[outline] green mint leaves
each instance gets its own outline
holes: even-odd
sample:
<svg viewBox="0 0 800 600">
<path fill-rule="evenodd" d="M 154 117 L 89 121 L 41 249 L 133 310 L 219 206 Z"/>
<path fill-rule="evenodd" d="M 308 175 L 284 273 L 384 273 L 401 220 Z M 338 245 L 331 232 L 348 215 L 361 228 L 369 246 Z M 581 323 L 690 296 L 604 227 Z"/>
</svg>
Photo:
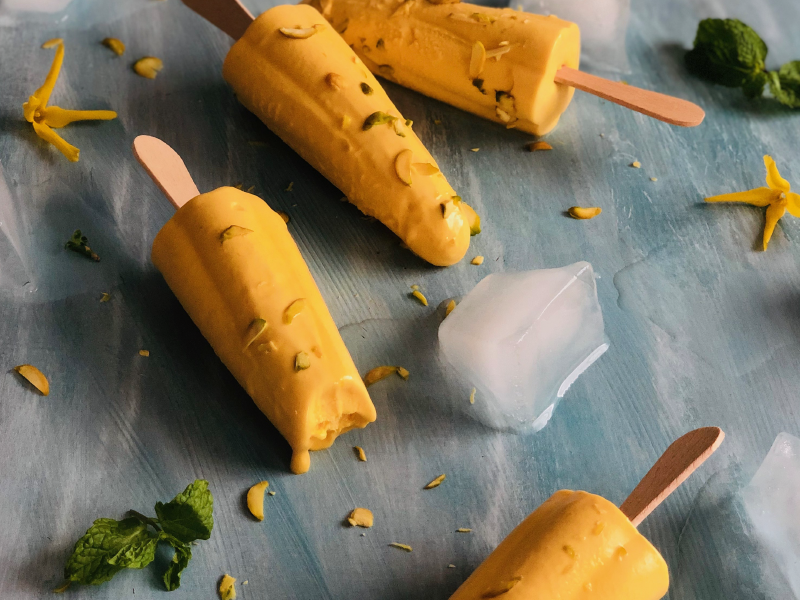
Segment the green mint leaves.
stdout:
<svg viewBox="0 0 800 600">
<path fill-rule="evenodd" d="M 762 96 L 765 87 L 769 85 L 772 96 L 783 104 L 795 108 L 800 108 L 800 61 L 787 63 L 777 71 L 766 71 L 765 63 L 768 51 L 767 46 L 755 31 L 747 25 L 735 19 L 705 19 L 699 24 L 693 47 L 685 56 L 687 66 L 691 72 L 714 83 L 728 87 L 741 87 L 748 99 Z"/>
<path fill-rule="evenodd" d="M 155 507 L 158 519 L 152 519 L 133 511 L 131 517 L 118 521 L 111 519 L 98 519 L 76 543 L 72 554 L 65 565 L 65 577 L 68 581 L 95 585 L 108 581 L 124 568 L 143 569 L 153 561 L 158 543 L 164 542 L 175 548 L 175 554 L 163 578 L 167 590 L 172 591 L 179 588 L 183 570 L 187 567 L 192 555 L 190 543 L 200 539 L 209 539 L 213 526 L 213 497 L 205 480 L 196 480 L 170 502 L 166 503 L 158 502 Z"/>
<path fill-rule="evenodd" d="M 88 238 L 84 235 L 82 235 L 81 230 L 75 230 L 70 239 L 65 243 L 65 248 L 83 255 L 95 261 L 99 261 L 100 259 L 98 255 L 94 252 L 91 249 L 88 245 Z"/>
</svg>

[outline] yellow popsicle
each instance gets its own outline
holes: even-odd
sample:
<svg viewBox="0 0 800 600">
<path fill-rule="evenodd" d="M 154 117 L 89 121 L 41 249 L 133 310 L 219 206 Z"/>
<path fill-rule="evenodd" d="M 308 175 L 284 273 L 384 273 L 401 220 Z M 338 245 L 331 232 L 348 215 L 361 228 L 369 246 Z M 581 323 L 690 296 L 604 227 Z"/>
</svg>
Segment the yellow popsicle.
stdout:
<svg viewBox="0 0 800 600">
<path fill-rule="evenodd" d="M 556 71 L 563 66 L 578 68 L 580 53 L 580 33 L 577 25 L 554 17 L 525 13 L 506 8 L 493 8 L 464 3 L 433 3 L 428 0 L 306 0 L 322 12 L 373 73 L 437 99 L 490 120 L 536 135 L 542 135 L 553 129 L 573 96 L 574 88 L 554 82 Z"/>
<path fill-rule="evenodd" d="M 450 266 L 462 259 L 469 245 L 470 229 L 459 198 L 430 154 L 370 72 L 346 43 L 313 7 L 301 6 L 276 6 L 257 18 L 230 50 L 223 67 L 223 74 L 244 106 L 253 112 L 274 132 L 336 186 L 363 212 L 378 219 L 398 235 L 413 252 L 434 265 Z"/>
<path fill-rule="evenodd" d="M 483 600 L 487 598 L 499 598 L 505 600 L 658 600 L 666 594 L 669 582 L 667 565 L 658 552 L 615 505 L 602 497 L 581 491 L 560 490 L 553 495 L 516 527 L 458 589 L 449 600 Z"/>
<path fill-rule="evenodd" d="M 153 241 L 152 259 L 173 292 L 228 369 L 293 448 L 291 470 L 297 474 L 309 471 L 311 451 L 329 447 L 337 436 L 353 428 L 365 426 L 376 419 L 375 409 L 322 297 L 282 218 L 257 197 L 228 186 L 190 199 L 164 226 Z"/>
</svg>

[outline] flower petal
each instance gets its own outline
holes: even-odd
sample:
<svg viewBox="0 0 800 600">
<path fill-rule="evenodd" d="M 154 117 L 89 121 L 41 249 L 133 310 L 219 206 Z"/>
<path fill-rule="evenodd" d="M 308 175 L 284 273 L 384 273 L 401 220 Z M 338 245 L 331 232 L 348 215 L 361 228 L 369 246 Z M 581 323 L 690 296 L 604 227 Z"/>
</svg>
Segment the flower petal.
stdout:
<svg viewBox="0 0 800 600">
<path fill-rule="evenodd" d="M 786 192 L 790 191 L 790 186 L 789 182 L 782 178 L 777 168 L 775 161 L 768 155 L 764 155 L 764 162 L 767 170 L 766 181 L 767 184 L 770 188 Z"/>
<path fill-rule="evenodd" d="M 778 221 L 786 212 L 786 207 L 772 205 L 767 208 L 766 215 L 766 221 L 763 236 L 763 250 L 766 251 L 768 245 Z"/>
<path fill-rule="evenodd" d="M 44 123 L 38 123 L 34 121 L 33 127 L 38 136 L 49 143 L 53 145 L 72 162 L 78 162 L 80 150 L 71 145 L 62 138 L 54 131 Z"/>
<path fill-rule="evenodd" d="M 31 123 L 34 121 L 35 114 L 41 105 L 40 99 L 35 96 L 30 96 L 27 102 L 23 103 L 23 112 L 25 120 Z"/>
<path fill-rule="evenodd" d="M 43 117 L 42 121 L 52 128 L 58 128 L 63 127 L 72 122 L 90 120 L 110 120 L 117 117 L 117 112 L 106 110 L 73 110 L 65 109 L 55 106 L 51 106 L 41 110 Z"/>
<path fill-rule="evenodd" d="M 63 62 L 64 54 L 64 46 L 62 40 L 56 46 L 56 52 L 49 71 L 44 83 L 33 95 L 37 97 L 40 101 L 42 107 L 46 106 L 57 80 Z"/>
<path fill-rule="evenodd" d="M 787 200 L 787 209 L 792 215 L 796 217 L 800 217 L 800 194 L 795 193 L 791 192 L 786 192 Z"/>
<path fill-rule="evenodd" d="M 767 206 L 778 198 L 779 194 L 775 190 L 765 187 L 759 187 L 748 191 L 719 195 L 705 198 L 705 202 L 742 202 L 761 207 Z"/>
</svg>

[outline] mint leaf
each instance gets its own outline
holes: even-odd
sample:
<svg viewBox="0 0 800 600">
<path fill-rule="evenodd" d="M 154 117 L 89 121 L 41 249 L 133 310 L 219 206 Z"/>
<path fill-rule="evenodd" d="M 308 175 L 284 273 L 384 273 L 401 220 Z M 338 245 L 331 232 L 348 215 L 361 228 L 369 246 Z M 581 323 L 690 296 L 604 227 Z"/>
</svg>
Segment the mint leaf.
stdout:
<svg viewBox="0 0 800 600">
<path fill-rule="evenodd" d="M 91 249 L 88 245 L 88 238 L 82 234 L 81 230 L 75 230 L 70 239 L 65 243 L 65 248 L 83 255 L 95 261 L 99 261 L 100 259 L 98 255 L 94 252 Z"/>
<path fill-rule="evenodd" d="M 718 84 L 729 87 L 746 87 L 746 93 L 753 94 L 758 90 L 762 91 L 766 81 L 758 74 L 764 71 L 768 49 L 765 43 L 751 27 L 735 19 L 706 19 L 700 22 L 694 42 L 694 48 L 687 53 L 685 58 L 688 69 L 699 76 Z"/>
<path fill-rule="evenodd" d="M 165 504 L 161 502 L 156 503 L 155 509 L 160 525 L 164 531 L 183 543 L 187 543 L 200 539 L 209 539 L 213 526 L 213 497 L 208 488 L 208 480 L 196 480 L 170 502 Z"/>
<path fill-rule="evenodd" d="M 135 518 L 129 518 L 121 521 L 110 519 L 98 519 L 77 542 L 65 568 L 65 578 L 71 581 L 87 584 L 99 584 L 109 580 L 125 567 L 142 568 L 153 560 L 157 541 L 155 535 L 148 530 L 146 525 Z"/>
<path fill-rule="evenodd" d="M 743 92 L 746 97 L 751 99 L 761 97 L 763 94 L 764 89 L 770 77 L 769 78 L 770 72 L 762 71 L 757 73 L 746 79 L 742 85 Z"/>
<path fill-rule="evenodd" d="M 159 538 L 167 542 L 175 549 L 175 553 L 171 562 L 163 576 L 163 580 L 168 591 L 174 591 L 180 587 L 182 571 L 187 567 L 192 557 L 191 546 L 187 544 L 184 544 L 172 536 L 162 533 Z"/>
<path fill-rule="evenodd" d="M 800 61 L 793 61 L 783 65 L 776 74 L 772 71 L 769 83 L 771 93 L 778 101 L 787 106 L 794 108 L 800 108 Z"/>
</svg>

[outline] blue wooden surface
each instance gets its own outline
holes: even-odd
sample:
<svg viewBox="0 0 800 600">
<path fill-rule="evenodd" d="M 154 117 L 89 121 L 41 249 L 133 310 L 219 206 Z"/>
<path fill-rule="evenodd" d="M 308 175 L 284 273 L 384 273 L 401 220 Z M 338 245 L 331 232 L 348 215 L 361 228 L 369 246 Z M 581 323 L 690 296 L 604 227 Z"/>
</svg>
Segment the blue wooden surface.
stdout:
<svg viewBox="0 0 800 600">
<path fill-rule="evenodd" d="M 97 516 L 120 517 L 130 507 L 146 513 L 199 476 L 210 480 L 216 502 L 214 535 L 198 547 L 176 598 L 211 598 L 222 572 L 250 582 L 238 590 L 243 599 L 445 598 L 520 520 L 559 487 L 587 489 L 619 503 L 673 438 L 694 427 L 719 424 L 729 436 L 718 453 L 640 528 L 666 556 L 674 579 L 681 578 L 679 537 L 699 488 L 711 475 L 734 463 L 749 477 L 780 430 L 800 434 L 797 356 L 800 345 L 800 228 L 789 215 L 782 220 L 767 253 L 757 252 L 764 216 L 759 208 L 702 204 L 702 196 L 763 186 L 762 154 L 774 155 L 784 177 L 800 186 L 800 117 L 768 100 L 746 101 L 739 91 L 710 86 L 687 75 L 681 59 L 701 17 L 738 16 L 756 26 L 772 48 L 770 67 L 800 56 L 796 32 L 800 8 L 793 0 L 713 2 L 634 0 L 627 42 L 631 84 L 673 93 L 704 105 L 707 121 L 695 130 L 676 129 L 579 93 L 549 139 L 553 152 L 530 154 L 521 148 L 530 139 L 388 83 L 386 88 L 462 196 L 482 215 L 484 226 L 467 256 L 485 255 L 485 265 L 433 269 L 407 253 L 382 225 L 364 220 L 332 187 L 239 105 L 219 74 L 230 41 L 176 2 L 133 1 L 117 7 L 80 0 L 65 22 L 56 16 L 0 17 L 0 365 L 0 596 L 39 599 L 61 581 L 61 570 L 74 542 Z M 291 230 L 362 372 L 387 360 L 410 366 L 411 381 L 389 380 L 373 388 L 379 421 L 313 456 L 312 472 L 299 478 L 288 473 L 289 448 L 215 357 L 148 260 L 151 240 L 173 211 L 131 156 L 130 143 L 137 134 L 157 135 L 179 150 L 201 190 L 240 182 L 292 217 Z M 465 293 L 488 272 L 560 266 L 584 259 L 594 264 L 611 349 L 573 385 L 547 428 L 532 437 L 493 432 L 460 415 L 451 391 L 426 370 L 425 340 L 435 332 L 437 303 Z M 52 102 L 65 107 L 115 109 L 117 121 L 71 125 L 62 132 L 83 154 L 73 165 L 37 138 L 22 118 L 21 103 L 41 84 L 53 54 L 38 45 L 57 35 L 65 38 L 67 59 Z M 109 585 L 70 590 L 74 598 L 163 598 L 159 572 L 168 556 L 158 556 L 159 568 L 121 574 Z M 37 365 L 51 378 L 51 396 L 39 397 L 9 369 L 22 362 Z M 249 485 L 263 478 L 271 483 L 263 524 L 250 518 L 242 500 Z M 103 260 L 96 264 L 62 248 L 74 228 L 82 228 Z M 136 77 L 129 65 L 143 54 L 162 57 L 166 66 L 155 82 Z M 364 533 L 341 525 L 355 505 L 373 509 L 377 525 Z M 604 214 L 588 223 L 571 220 L 563 212 L 574 204 L 602 206 Z M 129 45 L 120 59 L 97 43 L 110 35 Z M 426 310 L 406 296 L 412 283 L 420 284 L 432 303 Z M 423 492 L 422 486 L 443 471 L 449 478 L 439 489 Z M 351 446 L 363 445 L 370 461 L 356 462 Z M 390 541 L 413 545 L 411 555 L 386 546 Z M 711 585 L 696 600 L 717 598 Z M 706 552 L 724 553 L 710 537 Z"/>
</svg>

